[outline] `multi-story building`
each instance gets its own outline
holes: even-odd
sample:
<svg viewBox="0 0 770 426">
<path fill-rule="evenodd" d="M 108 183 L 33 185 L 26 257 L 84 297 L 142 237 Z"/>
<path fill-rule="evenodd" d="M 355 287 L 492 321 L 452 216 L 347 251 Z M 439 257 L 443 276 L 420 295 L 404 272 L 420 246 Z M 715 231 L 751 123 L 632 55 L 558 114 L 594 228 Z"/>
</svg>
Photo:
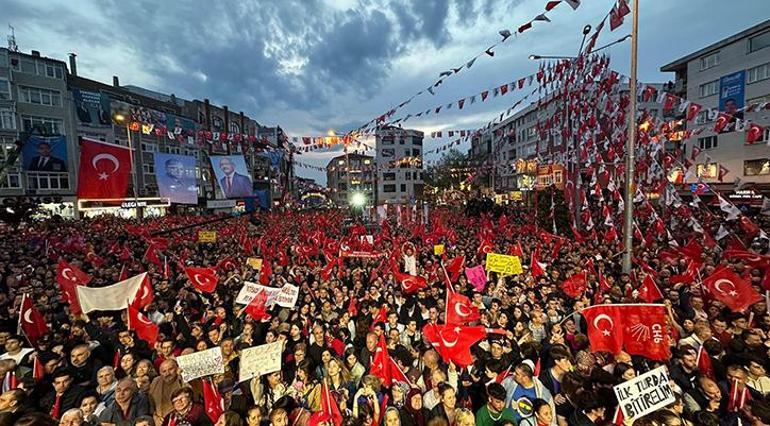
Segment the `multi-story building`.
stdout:
<svg viewBox="0 0 770 426">
<path fill-rule="evenodd" d="M 353 203 L 353 194 L 362 194 L 365 201 L 365 206 L 376 206 L 376 177 L 374 157 L 355 153 L 350 153 L 337 156 L 331 159 L 326 167 L 327 181 L 327 188 L 329 188 L 329 195 L 333 202 L 340 206 L 346 206 Z"/>
<path fill-rule="evenodd" d="M 422 159 L 424 134 L 420 131 L 390 126 L 377 129 L 375 137 L 376 141 L 377 191 L 376 197 L 378 205 L 385 204 L 403 204 L 422 200 L 424 187 Z"/>
<path fill-rule="evenodd" d="M 73 171 L 77 165 L 77 141 L 70 125 L 71 117 L 71 105 L 66 82 L 67 66 L 62 61 L 42 56 L 34 50 L 29 54 L 0 47 L 0 161 L 2 169 L 0 173 L 0 198 L 30 198 L 47 208 L 51 208 L 57 213 L 72 214 L 76 181 Z"/>
<path fill-rule="evenodd" d="M 694 147 L 701 151 L 695 158 L 695 173 L 686 174 L 685 184 L 692 183 L 700 179 L 721 190 L 731 190 L 736 178 L 748 185 L 744 191 L 758 191 L 750 197 L 761 199 L 760 193 L 770 190 L 770 151 L 766 144 L 770 137 L 770 121 L 767 110 L 758 110 L 756 106 L 770 101 L 770 20 L 766 20 L 743 31 L 698 50 L 661 67 L 661 71 L 675 73 L 675 80 L 670 91 L 677 96 L 703 106 L 695 122 L 688 123 L 689 129 L 701 131 L 689 141 L 685 157 L 690 158 Z M 750 144 L 746 142 L 746 131 L 749 121 L 765 127 L 765 131 L 758 143 Z M 709 114 L 708 109 L 729 114 L 731 118 L 727 128 L 719 133 L 715 132 L 716 113 Z"/>
</svg>

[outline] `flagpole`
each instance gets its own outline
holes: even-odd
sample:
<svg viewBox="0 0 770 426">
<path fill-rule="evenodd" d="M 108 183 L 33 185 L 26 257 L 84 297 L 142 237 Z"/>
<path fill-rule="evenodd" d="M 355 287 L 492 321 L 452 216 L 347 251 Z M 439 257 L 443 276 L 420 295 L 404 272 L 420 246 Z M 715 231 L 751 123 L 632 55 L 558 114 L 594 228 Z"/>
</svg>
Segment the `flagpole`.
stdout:
<svg viewBox="0 0 770 426">
<path fill-rule="evenodd" d="M 629 119 L 626 146 L 624 225 L 624 255 L 622 261 L 622 269 L 624 273 L 630 273 L 632 264 L 633 244 L 633 196 L 634 190 L 635 160 L 634 156 L 636 132 L 637 128 L 636 123 L 637 97 L 637 63 L 639 0 L 633 0 L 632 17 L 633 23 L 631 45 L 631 65 L 629 87 L 629 110 L 628 115 Z"/>
</svg>

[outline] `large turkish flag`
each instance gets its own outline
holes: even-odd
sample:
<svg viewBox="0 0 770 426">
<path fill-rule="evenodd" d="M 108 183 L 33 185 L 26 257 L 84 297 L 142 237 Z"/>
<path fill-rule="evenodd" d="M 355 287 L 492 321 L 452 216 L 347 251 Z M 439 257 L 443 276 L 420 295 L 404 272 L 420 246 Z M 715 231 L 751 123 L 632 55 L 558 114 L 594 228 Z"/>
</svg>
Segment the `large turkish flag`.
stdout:
<svg viewBox="0 0 770 426">
<path fill-rule="evenodd" d="M 616 354 L 620 352 L 623 344 L 623 334 L 621 314 L 619 307 L 615 305 L 595 305 L 587 308 L 581 312 L 588 324 L 587 334 L 590 342 L 591 350 L 595 352 L 601 351 Z"/>
<path fill-rule="evenodd" d="M 735 312 L 743 312 L 753 304 L 763 300 L 762 296 L 755 290 L 751 287 L 750 283 L 740 277 L 728 267 L 722 267 L 703 280 L 703 284 L 712 296 L 723 303 Z"/>
<path fill-rule="evenodd" d="M 86 138 L 82 138 L 80 149 L 80 161 L 77 198 L 86 199 L 116 199 L 125 198 L 130 180 L 132 167 L 130 149 L 120 146 Z"/>
</svg>

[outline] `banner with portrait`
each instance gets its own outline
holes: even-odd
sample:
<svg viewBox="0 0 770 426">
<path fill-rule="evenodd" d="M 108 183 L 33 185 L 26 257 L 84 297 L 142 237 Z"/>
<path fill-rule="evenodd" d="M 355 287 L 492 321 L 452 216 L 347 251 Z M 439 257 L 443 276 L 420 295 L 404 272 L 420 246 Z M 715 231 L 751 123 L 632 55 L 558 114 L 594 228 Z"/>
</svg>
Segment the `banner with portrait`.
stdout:
<svg viewBox="0 0 770 426">
<path fill-rule="evenodd" d="M 198 187 L 195 170 L 196 168 L 196 158 L 192 156 L 186 156 L 182 155 L 156 152 L 154 155 L 156 182 L 158 186 L 160 197 L 167 198 L 173 203 L 184 204 L 198 204 Z"/>
<path fill-rule="evenodd" d="M 75 89 L 73 92 L 73 98 L 75 106 L 77 119 L 80 125 L 91 127 L 104 127 L 112 125 L 111 106 L 109 95 L 100 92 Z"/>
<path fill-rule="evenodd" d="M 43 172 L 67 172 L 67 144 L 65 136 L 48 136 L 31 135 L 22 147 L 22 164 L 24 169 L 28 171 Z"/>
<path fill-rule="evenodd" d="M 251 197 L 254 193 L 251 178 L 243 155 L 228 155 L 224 156 L 210 156 L 212 169 L 214 170 L 215 177 L 221 192 L 224 196 L 223 198 L 240 198 Z"/>
<path fill-rule="evenodd" d="M 723 76 L 719 79 L 719 111 L 728 114 L 729 118 L 728 124 L 723 129 L 721 133 L 735 131 L 736 120 L 743 119 L 743 111 L 745 99 L 745 69 L 737 72 Z"/>
</svg>

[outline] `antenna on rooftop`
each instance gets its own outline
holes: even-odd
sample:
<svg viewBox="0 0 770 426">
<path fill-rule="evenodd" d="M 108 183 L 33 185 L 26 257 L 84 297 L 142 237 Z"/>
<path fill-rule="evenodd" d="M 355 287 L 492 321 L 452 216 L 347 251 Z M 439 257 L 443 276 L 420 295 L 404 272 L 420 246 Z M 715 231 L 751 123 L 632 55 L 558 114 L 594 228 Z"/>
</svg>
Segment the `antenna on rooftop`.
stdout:
<svg viewBox="0 0 770 426">
<path fill-rule="evenodd" d="M 7 37 L 7 42 L 8 50 L 15 52 L 18 52 L 18 46 L 16 42 L 15 34 L 15 30 L 13 26 L 9 23 L 8 25 L 10 32 L 10 33 Z"/>
</svg>

